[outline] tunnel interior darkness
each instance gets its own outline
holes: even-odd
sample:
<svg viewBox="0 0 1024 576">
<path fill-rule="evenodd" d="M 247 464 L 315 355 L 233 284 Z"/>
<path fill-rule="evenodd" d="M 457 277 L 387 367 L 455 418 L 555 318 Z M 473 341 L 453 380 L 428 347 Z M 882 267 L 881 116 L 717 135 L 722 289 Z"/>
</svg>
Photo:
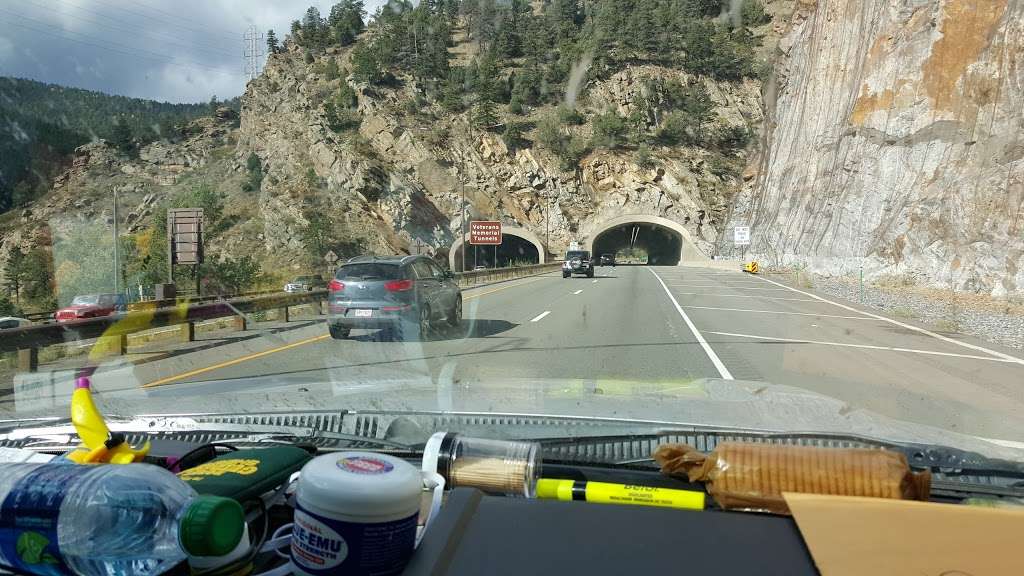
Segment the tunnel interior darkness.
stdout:
<svg viewBox="0 0 1024 576">
<path fill-rule="evenodd" d="M 502 244 L 497 247 L 497 266 L 495 266 L 495 246 L 461 244 L 455 248 L 454 271 L 461 271 L 463 247 L 466 251 L 466 269 L 471 270 L 478 265 L 482 265 L 488 268 L 505 267 L 512 265 L 533 264 L 539 263 L 539 253 L 537 247 L 530 241 L 521 237 L 505 232 L 502 236 Z"/>
<path fill-rule="evenodd" d="M 617 260 L 621 260 L 623 255 L 629 253 L 631 247 L 647 253 L 647 264 L 666 265 L 678 265 L 681 258 L 683 243 L 682 237 L 678 232 L 659 225 L 641 222 L 623 224 L 601 232 L 593 241 L 593 254 L 596 258 L 607 253 L 616 254 Z"/>
</svg>

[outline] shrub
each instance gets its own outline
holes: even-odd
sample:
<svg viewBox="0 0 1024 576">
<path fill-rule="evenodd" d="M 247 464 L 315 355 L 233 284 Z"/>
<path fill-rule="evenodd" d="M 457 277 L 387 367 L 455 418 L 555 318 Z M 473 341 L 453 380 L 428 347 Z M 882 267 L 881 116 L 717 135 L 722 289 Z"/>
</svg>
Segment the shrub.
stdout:
<svg viewBox="0 0 1024 576">
<path fill-rule="evenodd" d="M 595 118 L 593 122 L 593 146 L 602 148 L 613 149 L 621 146 L 625 143 L 627 134 L 627 126 L 626 119 L 613 112 L 608 112 Z"/>
</svg>

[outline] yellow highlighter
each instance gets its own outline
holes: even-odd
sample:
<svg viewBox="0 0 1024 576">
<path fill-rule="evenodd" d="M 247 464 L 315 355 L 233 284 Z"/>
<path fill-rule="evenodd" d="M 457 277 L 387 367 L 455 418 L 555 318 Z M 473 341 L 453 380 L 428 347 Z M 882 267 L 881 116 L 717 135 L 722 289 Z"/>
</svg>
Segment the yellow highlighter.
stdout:
<svg viewBox="0 0 1024 576">
<path fill-rule="evenodd" d="M 611 483 L 540 478 L 535 492 L 538 498 L 568 501 L 573 500 L 597 503 L 642 505 L 697 510 L 704 510 L 705 492 Z"/>
</svg>

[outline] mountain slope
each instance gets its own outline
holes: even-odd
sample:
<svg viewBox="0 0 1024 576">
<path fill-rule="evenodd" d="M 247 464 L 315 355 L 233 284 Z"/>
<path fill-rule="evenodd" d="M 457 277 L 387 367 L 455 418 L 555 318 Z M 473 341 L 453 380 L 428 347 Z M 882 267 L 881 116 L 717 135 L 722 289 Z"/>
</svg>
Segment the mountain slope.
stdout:
<svg viewBox="0 0 1024 576">
<path fill-rule="evenodd" d="M 147 143 L 160 138 L 178 138 L 174 127 L 211 111 L 208 104 L 172 104 L 113 95 L 16 78 L 0 77 L 0 212 L 24 203 L 46 189 L 50 181 L 67 161 L 75 147 L 100 138 L 111 139 L 117 136 Z M 116 127 L 122 123 L 126 129 L 119 134 Z"/>
</svg>

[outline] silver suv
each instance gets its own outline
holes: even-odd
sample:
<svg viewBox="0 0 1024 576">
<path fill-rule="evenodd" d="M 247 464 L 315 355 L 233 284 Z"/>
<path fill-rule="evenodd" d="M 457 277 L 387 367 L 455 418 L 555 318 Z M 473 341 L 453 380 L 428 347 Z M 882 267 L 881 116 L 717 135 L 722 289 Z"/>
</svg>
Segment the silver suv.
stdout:
<svg viewBox="0 0 1024 576">
<path fill-rule="evenodd" d="M 328 325 L 331 336 L 336 339 L 346 339 L 354 328 L 380 328 L 393 329 L 401 339 L 426 339 L 434 321 L 445 320 L 450 326 L 458 326 L 462 318 L 462 299 L 461 292 L 451 272 L 443 270 L 427 256 L 384 257 L 366 256 L 352 259 L 342 265 L 328 285 Z"/>
</svg>

